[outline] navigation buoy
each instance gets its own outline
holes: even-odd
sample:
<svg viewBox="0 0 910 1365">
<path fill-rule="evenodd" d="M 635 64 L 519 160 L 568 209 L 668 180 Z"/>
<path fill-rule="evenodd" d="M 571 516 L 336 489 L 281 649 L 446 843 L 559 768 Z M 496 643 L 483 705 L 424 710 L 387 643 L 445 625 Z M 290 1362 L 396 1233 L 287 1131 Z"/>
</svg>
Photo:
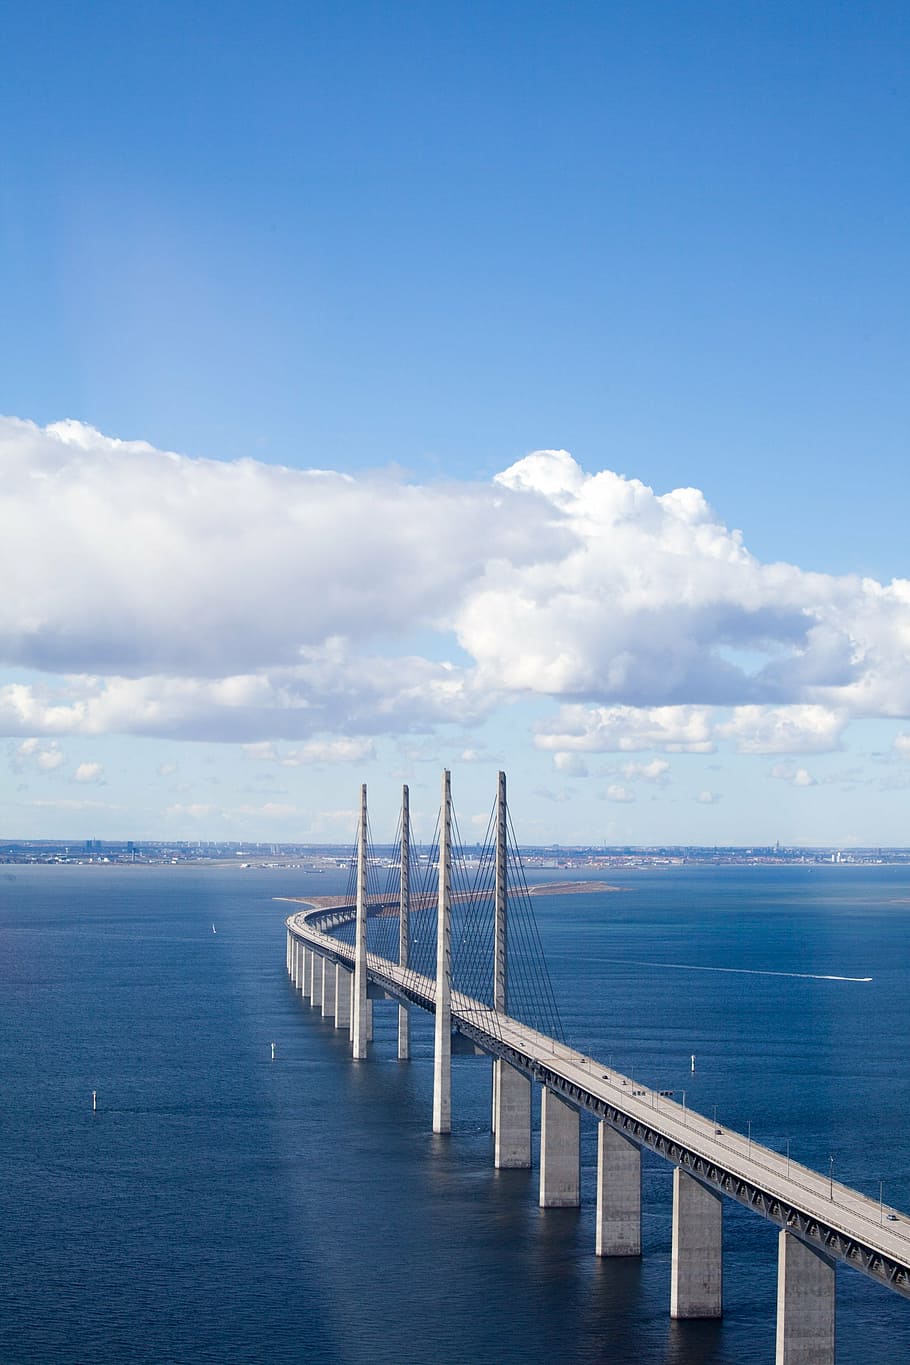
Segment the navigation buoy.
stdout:
<svg viewBox="0 0 910 1365">
<path fill-rule="evenodd" d="M 271 1057 L 273 1061 L 276 1056 L 276 1046 L 275 1042 L 271 1042 Z"/>
<path fill-rule="evenodd" d="M 92 1102 L 93 1112 L 97 1112 L 97 1093 L 94 1089 L 92 1092 Z"/>
<path fill-rule="evenodd" d="M 696 1059 L 695 1054 L 691 1054 L 691 1072 L 694 1073 L 696 1068 Z"/>
</svg>

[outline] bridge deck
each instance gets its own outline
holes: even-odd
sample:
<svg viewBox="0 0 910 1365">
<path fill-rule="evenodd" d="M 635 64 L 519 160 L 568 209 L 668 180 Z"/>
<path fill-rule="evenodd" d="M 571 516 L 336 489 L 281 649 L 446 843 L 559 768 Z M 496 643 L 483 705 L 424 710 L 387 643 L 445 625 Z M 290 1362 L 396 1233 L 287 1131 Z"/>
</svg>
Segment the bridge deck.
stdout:
<svg viewBox="0 0 910 1365">
<path fill-rule="evenodd" d="M 723 1126 L 579 1052 L 454 989 L 451 996 L 453 1025 L 491 1056 L 502 1058 L 578 1107 L 592 1113 L 637 1142 L 687 1170 L 705 1184 L 734 1199 L 906 1297 L 910 1297 L 910 1217 Z M 319 953 L 353 970 L 354 950 L 324 930 L 351 917 L 350 907 L 335 906 L 295 913 L 286 921 L 291 932 Z M 436 981 L 368 952 L 368 978 L 398 999 L 435 1013 Z"/>
</svg>

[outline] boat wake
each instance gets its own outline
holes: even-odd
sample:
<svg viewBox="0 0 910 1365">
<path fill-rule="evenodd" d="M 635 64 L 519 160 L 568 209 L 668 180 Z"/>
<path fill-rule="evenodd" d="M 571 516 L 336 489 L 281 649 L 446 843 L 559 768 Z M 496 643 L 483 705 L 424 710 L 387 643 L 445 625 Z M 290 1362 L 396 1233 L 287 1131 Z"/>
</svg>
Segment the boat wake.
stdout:
<svg viewBox="0 0 910 1365">
<path fill-rule="evenodd" d="M 756 975 L 802 979 L 862 983 L 870 983 L 873 979 L 870 975 L 861 977 L 842 975 L 792 972 L 764 969 L 750 969 L 648 961 L 610 958 L 601 960 L 616 963 L 649 967 L 693 971 Z"/>
</svg>

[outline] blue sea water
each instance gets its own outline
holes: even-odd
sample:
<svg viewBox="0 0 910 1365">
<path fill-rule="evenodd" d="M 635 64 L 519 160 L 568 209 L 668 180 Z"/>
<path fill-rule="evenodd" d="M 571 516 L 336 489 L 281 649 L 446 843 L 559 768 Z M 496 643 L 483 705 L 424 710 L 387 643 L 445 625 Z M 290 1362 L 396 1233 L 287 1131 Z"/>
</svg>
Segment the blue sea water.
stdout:
<svg viewBox="0 0 910 1365">
<path fill-rule="evenodd" d="M 377 1007 L 373 1055 L 354 1065 L 345 1040 L 295 995 L 285 973 L 284 896 L 342 890 L 344 881 L 289 870 L 89 866 L 0 868 L 0 1220 L 0 1361 L 7 1365 L 314 1363 L 412 1365 L 518 1364 L 757 1365 L 773 1361 L 777 1230 L 736 1205 L 725 1204 L 725 1317 L 719 1324 L 669 1322 L 670 1168 L 656 1158 L 644 1158 L 642 1260 L 601 1262 L 592 1255 L 595 1125 L 583 1121 L 583 1209 L 540 1211 L 536 1204 L 536 1174 L 492 1170 L 488 1061 L 462 1056 L 454 1060 L 454 1131 L 450 1138 L 430 1134 L 432 1021 L 415 1015 L 413 1061 L 395 1060 L 394 1007 Z M 910 1211 L 910 871 L 891 868 L 679 868 L 615 874 L 624 890 L 534 899 L 541 934 L 569 1042 L 651 1085 L 687 1092 L 687 1103 L 780 1149 L 846 1182 Z M 843 1267 L 838 1272 L 838 1362 L 851 1365 L 910 1360 L 910 1304 Z M 872 977 L 870 983 L 811 979 L 808 975 Z"/>
</svg>

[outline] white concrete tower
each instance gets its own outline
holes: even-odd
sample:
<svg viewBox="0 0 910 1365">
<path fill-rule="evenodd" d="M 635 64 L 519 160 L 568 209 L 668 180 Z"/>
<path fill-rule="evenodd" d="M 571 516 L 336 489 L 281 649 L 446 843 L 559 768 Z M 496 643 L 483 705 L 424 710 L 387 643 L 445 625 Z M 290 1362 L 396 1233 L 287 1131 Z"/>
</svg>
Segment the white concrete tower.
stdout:
<svg viewBox="0 0 910 1365">
<path fill-rule="evenodd" d="M 450 771 L 443 772 L 439 835 L 438 868 L 438 899 L 433 1110 L 433 1133 L 447 1133 L 451 1131 L 451 808 Z"/>
<path fill-rule="evenodd" d="M 493 1076 L 492 1126 L 494 1134 L 494 1163 L 496 1168 L 531 1168 L 531 1083 L 529 1078 L 502 1059 L 493 1059 Z M 498 772 L 495 832 L 494 953 L 493 1005 L 496 1011 L 506 1013 L 508 1006 L 507 939 L 508 884 L 507 863 L 507 805 L 505 772 Z"/>
<path fill-rule="evenodd" d="M 361 787 L 361 802 L 358 847 L 354 985 L 352 1003 L 352 1050 L 354 1059 L 363 1059 L 367 1057 L 368 1027 L 367 974 L 366 954 L 367 940 L 367 869 L 368 865 L 367 830 L 367 787 L 364 783 Z"/>
<path fill-rule="evenodd" d="M 409 788 L 403 784 L 402 792 L 400 858 L 399 923 L 399 966 L 408 967 L 409 947 L 410 903 Z M 398 1059 L 405 1060 L 409 1059 L 409 1010 L 403 1005 L 399 1005 L 398 1014 Z"/>
<path fill-rule="evenodd" d="M 500 770 L 498 775 L 495 847 L 494 961 L 494 1007 L 497 1011 L 505 1013 L 507 1009 L 507 902 L 508 892 L 507 869 L 507 821 L 506 774 Z"/>
</svg>

